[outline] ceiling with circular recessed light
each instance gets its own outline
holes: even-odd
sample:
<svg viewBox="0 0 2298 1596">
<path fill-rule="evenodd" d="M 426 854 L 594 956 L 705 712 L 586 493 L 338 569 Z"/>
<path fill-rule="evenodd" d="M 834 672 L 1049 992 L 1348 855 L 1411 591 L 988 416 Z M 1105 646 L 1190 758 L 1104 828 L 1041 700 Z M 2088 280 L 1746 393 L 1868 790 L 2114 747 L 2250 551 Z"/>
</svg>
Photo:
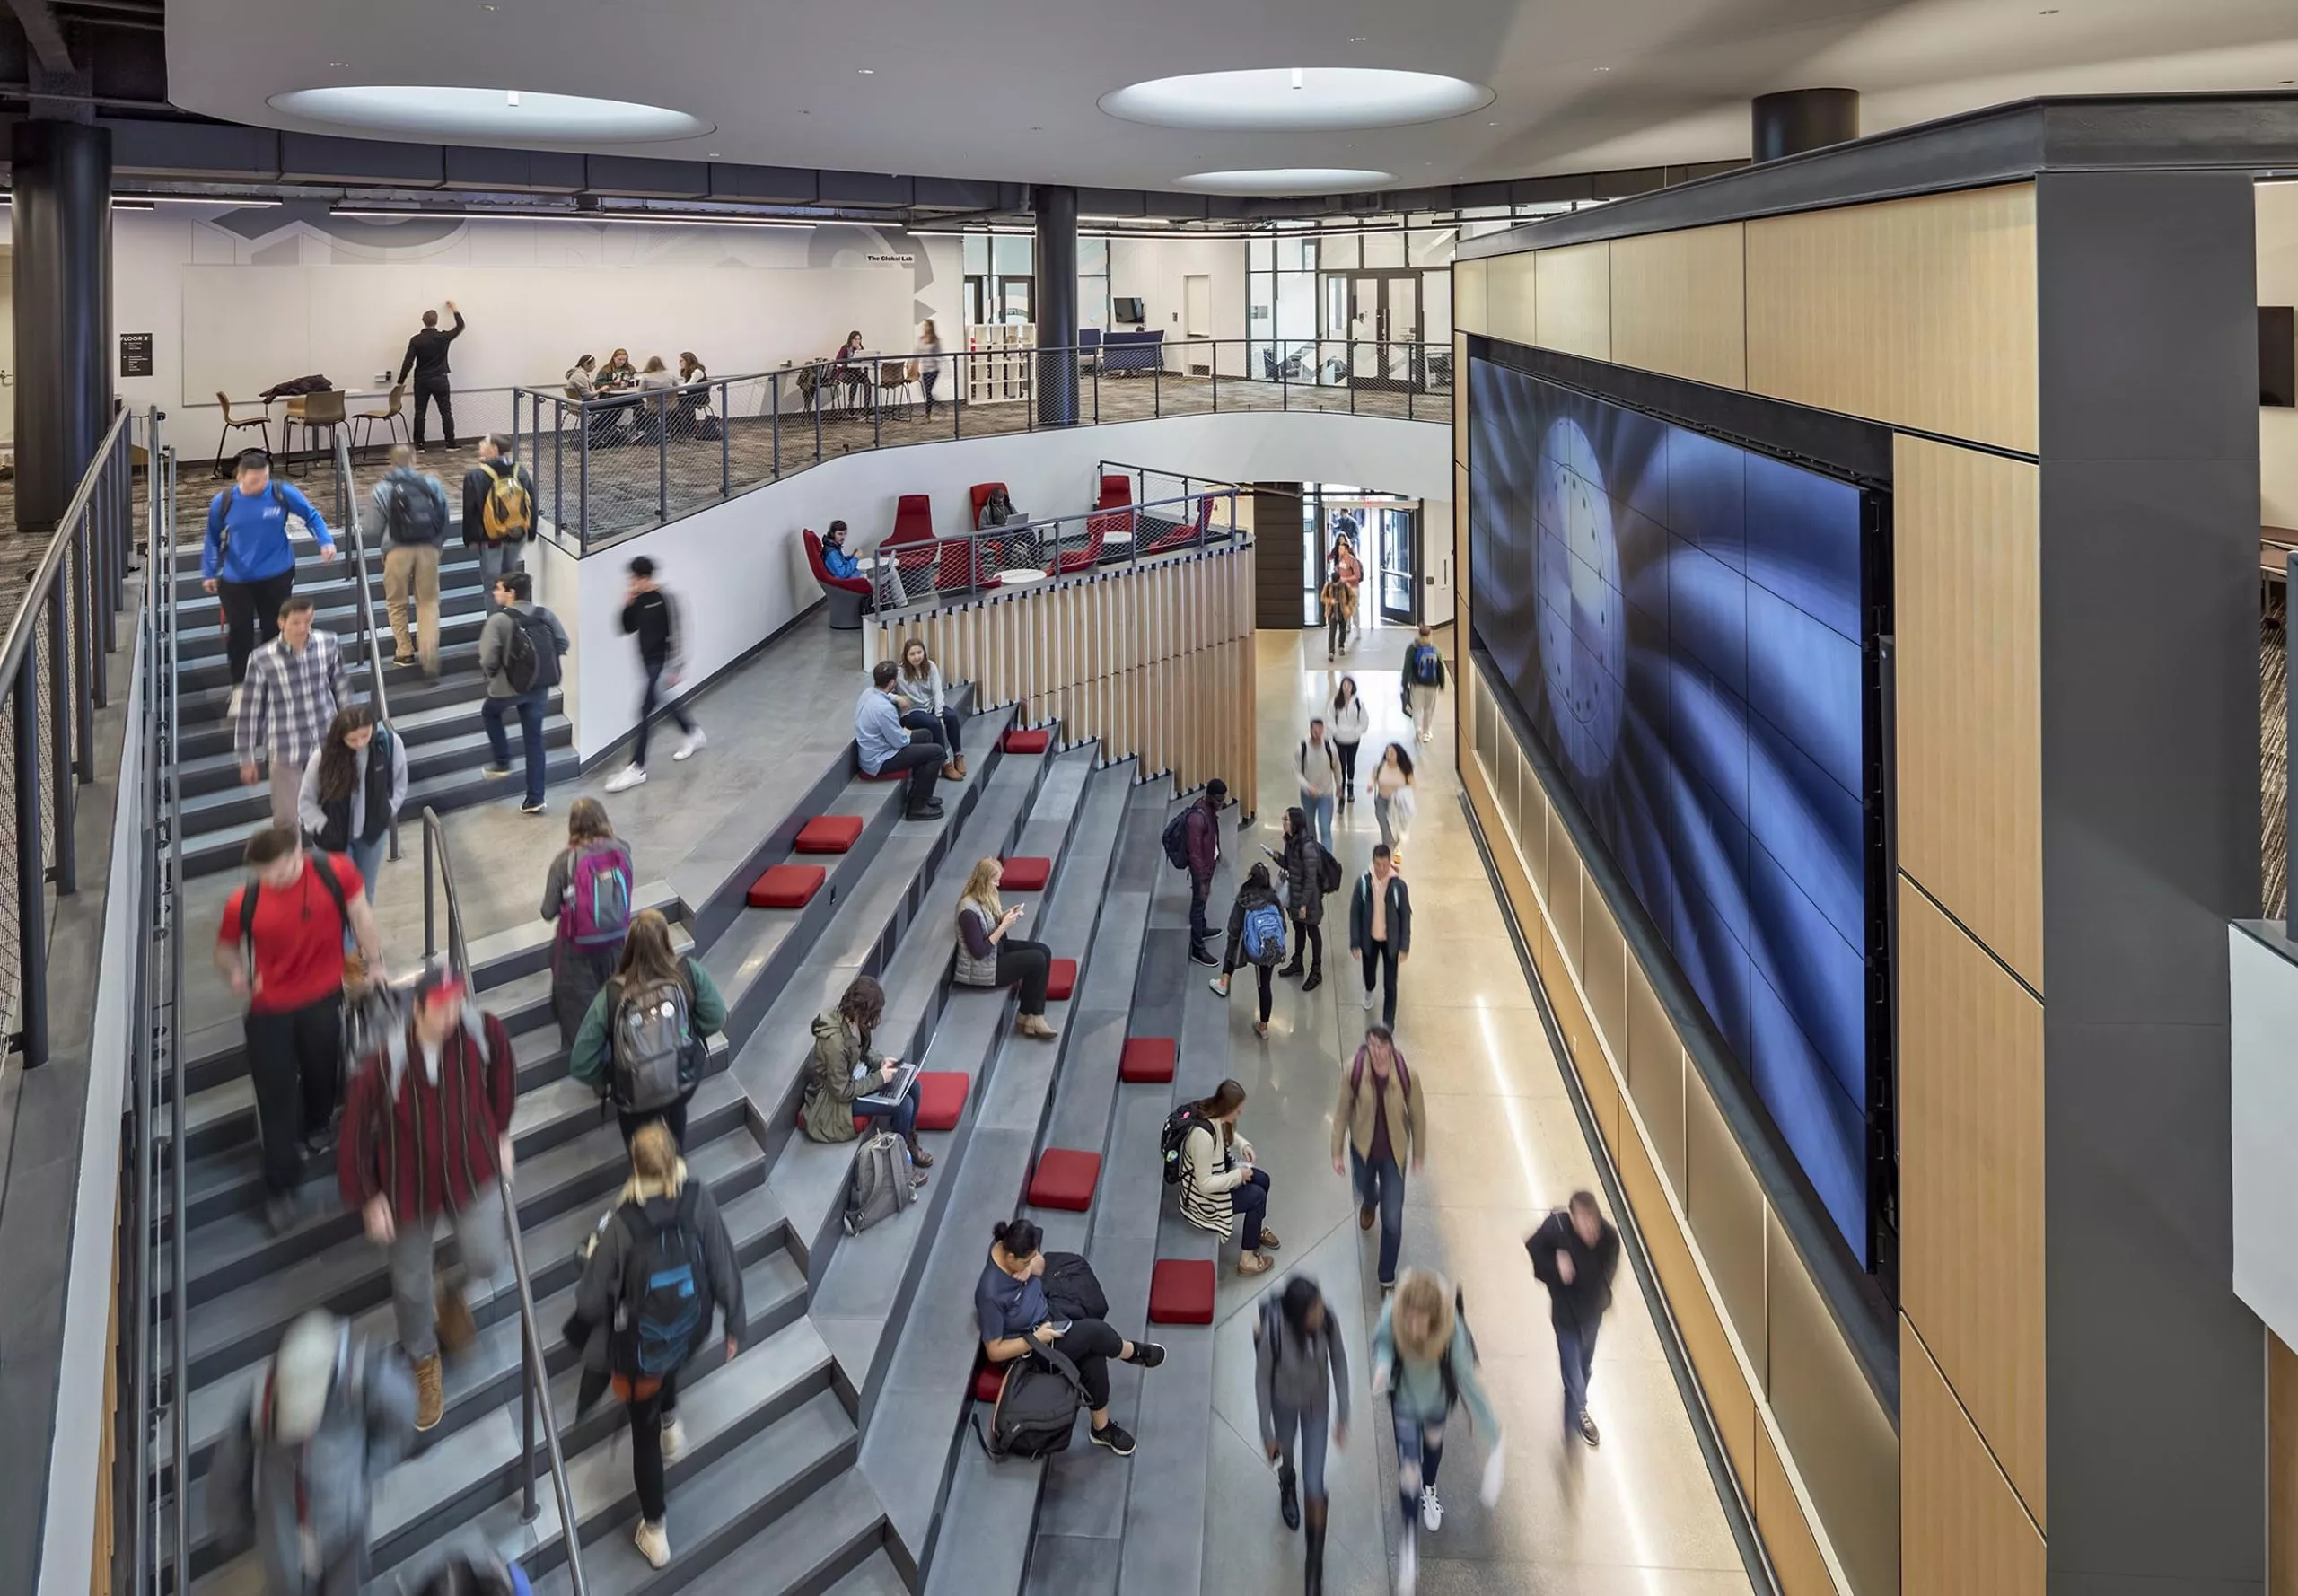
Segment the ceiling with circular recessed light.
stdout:
<svg viewBox="0 0 2298 1596">
<path fill-rule="evenodd" d="M 1067 0 L 1053 24 L 1039 0 L 842 0 L 831 6 L 771 6 L 706 0 L 680 4 L 570 5 L 564 0 L 394 0 L 390 5 L 312 5 L 306 0 L 168 0 L 169 95 L 181 108 L 223 119 L 299 131 L 882 174 L 1164 189 L 1202 174 L 1334 167 L 1387 173 L 1411 186 L 1744 158 L 1750 95 L 1818 83 L 1859 88 L 1870 132 L 2034 94 L 2270 88 L 2298 75 L 2290 0 L 2063 0 L 2056 6 L 2003 0 L 1699 0 L 1607 5 L 1536 0 L 1453 0 L 1417 7 L 1378 7 L 1367 0 Z M 469 96 L 470 118 L 439 102 L 303 98 L 303 91 L 373 91 L 376 85 L 429 85 Z M 545 122 L 546 95 L 618 109 L 646 119 Z"/>
<path fill-rule="evenodd" d="M 685 111 L 623 101 L 504 88 L 377 84 L 303 89 L 272 95 L 268 102 L 275 109 L 300 118 L 367 134 L 422 133 L 443 139 L 516 142 L 656 143 L 706 136 L 715 130 L 711 124 Z"/>
</svg>

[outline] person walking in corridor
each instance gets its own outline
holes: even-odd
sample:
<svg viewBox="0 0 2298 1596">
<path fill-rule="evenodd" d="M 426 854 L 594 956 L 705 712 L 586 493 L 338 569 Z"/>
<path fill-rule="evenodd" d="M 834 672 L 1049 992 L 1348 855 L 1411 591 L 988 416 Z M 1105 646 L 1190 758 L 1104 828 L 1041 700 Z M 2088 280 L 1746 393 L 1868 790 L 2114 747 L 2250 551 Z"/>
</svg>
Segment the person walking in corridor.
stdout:
<svg viewBox="0 0 2298 1596">
<path fill-rule="evenodd" d="M 1479 1496 L 1487 1507 L 1497 1503 L 1504 1479 L 1504 1439 L 1496 1412 L 1481 1383 L 1475 1343 L 1469 1329 L 1460 1293 L 1432 1270 L 1406 1268 L 1382 1306 L 1373 1338 L 1372 1391 L 1389 1396 L 1396 1454 L 1396 1479 L 1403 1522 L 1396 1579 L 1397 1596 L 1412 1596 L 1417 1587 L 1419 1535 L 1440 1530 L 1443 1511 L 1436 1488 L 1449 1415 L 1455 1403 L 1466 1402 L 1475 1429 L 1485 1440 L 1488 1453 Z"/>
<path fill-rule="evenodd" d="M 294 828 L 300 823 L 300 795 L 306 766 L 324 741 L 338 711 L 351 701 L 347 675 L 337 638 L 314 627 L 313 604 L 308 597 L 291 595 L 278 607 L 279 634 L 251 656 L 233 733 L 241 784 L 251 786 L 259 780 L 258 758 L 269 761 L 269 809 L 274 825 Z"/>
<path fill-rule="evenodd" d="M 404 384 L 413 373 L 414 416 L 412 425 L 414 446 L 418 451 L 425 448 L 429 407 L 436 403 L 446 447 L 451 451 L 457 446 L 450 378 L 449 346 L 465 329 L 465 320 L 452 300 L 444 304 L 454 323 L 451 329 L 440 330 L 438 311 L 430 309 L 423 312 L 421 330 L 410 337 L 397 381 Z"/>
<path fill-rule="evenodd" d="M 1383 994 L 1382 1025 L 1394 1028 L 1399 967 L 1409 954 L 1412 915 L 1408 888 L 1394 868 L 1390 851 L 1385 844 L 1374 847 L 1370 869 L 1358 881 L 1350 899 L 1350 952 L 1362 960 L 1364 1008 L 1372 1009 L 1377 987 Z"/>
<path fill-rule="evenodd" d="M 1420 744 L 1433 742 L 1436 713 L 1440 706 L 1446 678 L 1442 651 L 1433 643 L 1430 627 L 1420 626 L 1413 643 L 1407 647 L 1402 668 L 1404 707 L 1414 722 Z"/>
<path fill-rule="evenodd" d="M 1284 962 L 1285 916 L 1266 863 L 1254 863 L 1232 905 L 1228 921 L 1227 943 L 1219 975 L 1208 983 L 1213 990 L 1226 999 L 1234 971 L 1241 961 L 1254 966 L 1259 1003 L 1255 1028 L 1257 1037 L 1267 1038 L 1273 998 L 1272 979 L 1276 968 Z"/>
<path fill-rule="evenodd" d="M 1342 879 L 1337 858 L 1313 836 L 1304 811 L 1297 807 L 1288 810 L 1285 818 L 1283 848 L 1274 856 L 1285 879 L 1285 893 L 1294 928 L 1294 955 L 1279 974 L 1297 978 L 1302 975 L 1304 955 L 1308 969 L 1302 990 L 1311 992 L 1321 985 L 1323 951 L 1321 924 L 1324 898 L 1329 890 L 1337 890 Z"/>
<path fill-rule="evenodd" d="M 1369 715 L 1353 676 L 1343 675 L 1337 685 L 1329 716 L 1329 732 L 1340 761 L 1342 778 L 1338 799 L 1342 807 L 1354 808 L 1356 781 L 1356 761 L 1359 746 L 1369 729 Z"/>
<path fill-rule="evenodd" d="M 1325 1468 L 1328 1435 L 1334 1449 L 1345 1445 L 1350 1416 L 1348 1372 L 1338 1320 L 1313 1281 L 1296 1275 L 1277 1293 L 1262 1297 L 1255 1332 L 1257 1407 L 1263 1447 L 1278 1468 L 1280 1516 L 1289 1531 L 1306 1521 L 1305 1596 L 1323 1596 L 1322 1569 L 1329 1508 Z"/>
<path fill-rule="evenodd" d="M 1592 1449 L 1600 1443 L 1600 1431 L 1586 1405 L 1599 1329 L 1610 1305 L 1620 1247 L 1617 1232 L 1602 1216 L 1592 1192 L 1574 1191 L 1566 1208 L 1551 1214 L 1525 1242 L 1536 1277 L 1548 1286 L 1564 1389 L 1564 1431 L 1567 1450 L 1575 1435 Z"/>
<path fill-rule="evenodd" d="M 481 774 L 493 778 L 511 774 L 510 753 L 504 723 L 506 713 L 516 711 L 522 729 L 526 787 L 521 812 L 535 816 L 546 812 L 547 754 L 543 731 L 550 691 L 561 683 L 562 659 L 571 645 L 563 626 L 548 609 L 532 602 L 531 580 L 527 573 L 513 569 L 496 582 L 493 595 L 501 608 L 485 622 L 479 642 L 479 666 L 487 690 L 480 710 L 492 756 Z"/>
<path fill-rule="evenodd" d="M 1341 767 L 1335 744 L 1328 737 L 1326 722 L 1320 717 L 1311 718 L 1306 736 L 1295 749 L 1301 806 L 1313 822 L 1318 841 L 1329 849 L 1332 846 L 1335 803 L 1342 782 Z"/>
<path fill-rule="evenodd" d="M 1208 782 L 1199 801 L 1185 811 L 1180 820 L 1182 858 L 1175 862 L 1182 864 L 1190 876 L 1189 959 L 1199 965 L 1213 967 L 1221 963 L 1207 945 L 1214 934 L 1206 916 L 1213 879 L 1221 854 L 1219 811 L 1227 796 L 1226 782 L 1216 776 Z M 1169 856 L 1173 853 L 1169 828 L 1167 846 Z"/>
<path fill-rule="evenodd" d="M 302 519 L 318 543 L 322 560 L 334 560 L 338 549 L 323 517 L 296 486 L 271 480 L 268 455 L 252 448 L 236 457 L 234 487 L 218 492 L 210 502 L 200 567 L 204 590 L 217 596 L 226 631 L 226 652 L 232 687 L 226 714 L 239 714 L 248 662 L 255 647 L 276 636 L 280 609 L 292 593 L 296 557 L 287 531 L 289 518 Z"/>
<path fill-rule="evenodd" d="M 375 521 L 382 531 L 382 560 L 387 612 L 396 647 L 395 663 L 402 668 L 419 664 L 425 676 L 434 680 L 438 673 L 440 606 L 439 568 L 450 513 L 446 494 L 437 477 L 417 470 L 415 449 L 402 443 L 392 447 L 390 469 L 372 492 Z M 408 620 L 411 595 L 416 635 L 410 637 Z"/>
<path fill-rule="evenodd" d="M 1400 743 L 1391 743 L 1383 750 L 1379 766 L 1366 783 L 1366 791 L 1373 796 L 1374 815 L 1382 842 L 1400 866 L 1404 846 L 1408 837 L 1417 805 L 1415 761 Z"/>
<path fill-rule="evenodd" d="M 1329 663 L 1338 660 L 1345 645 L 1349 619 L 1349 606 L 1352 600 L 1351 591 L 1337 572 L 1329 575 L 1319 595 L 1327 626 Z"/>
<path fill-rule="evenodd" d="M 1418 1171 L 1425 1157 L 1426 1117 L 1420 1086 L 1396 1045 L 1389 1025 L 1372 1025 L 1345 1074 L 1333 1121 L 1332 1160 L 1336 1174 L 1344 1172 L 1343 1143 L 1348 1149 L 1347 1166 L 1357 1196 L 1359 1231 L 1370 1231 L 1377 1216 L 1381 1225 L 1378 1280 L 1384 1292 L 1395 1285 L 1404 1212 L 1406 1168 Z"/>
<path fill-rule="evenodd" d="M 555 925 L 551 960 L 551 1002 L 563 1048 L 571 1052 L 594 998 L 619 964 L 634 910 L 635 867 L 627 844 L 615 834 L 608 813 L 600 800 L 581 796 L 568 809 L 568 845 L 555 856 L 548 872 L 539 915 Z"/>
<path fill-rule="evenodd" d="M 664 710 L 682 733 L 682 741 L 671 758 L 684 762 L 706 743 L 705 734 L 680 705 L 664 696 L 679 685 L 680 632 L 676 608 L 658 583 L 653 560 L 642 555 L 629 562 L 624 607 L 619 618 L 623 633 L 636 636 L 645 680 L 632 761 L 604 785 L 609 794 L 626 791 L 647 780 L 646 759 L 652 723 L 658 708 Z"/>
<path fill-rule="evenodd" d="M 462 541 L 478 551 L 482 588 L 487 592 L 488 610 L 500 609 L 493 590 L 503 575 L 522 568 L 522 547 L 534 531 L 534 486 L 531 473 L 515 460 L 513 442 L 506 434 L 488 434 L 479 443 L 479 460 L 463 477 Z"/>
</svg>

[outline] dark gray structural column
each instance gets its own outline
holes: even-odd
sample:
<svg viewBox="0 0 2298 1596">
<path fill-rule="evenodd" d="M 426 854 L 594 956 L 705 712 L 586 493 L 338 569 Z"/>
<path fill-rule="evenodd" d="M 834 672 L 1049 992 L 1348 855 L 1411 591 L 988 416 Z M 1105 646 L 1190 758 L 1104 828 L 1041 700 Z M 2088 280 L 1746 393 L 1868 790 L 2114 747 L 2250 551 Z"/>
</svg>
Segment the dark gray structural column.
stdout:
<svg viewBox="0 0 2298 1596">
<path fill-rule="evenodd" d="M 1071 426 L 1078 420 L 1078 360 L 1074 352 L 1078 330 L 1077 274 L 1077 192 L 1073 187 L 1039 186 L 1033 189 L 1037 341 L 1040 348 L 1057 352 L 1039 356 L 1036 381 L 1038 425 Z"/>
<path fill-rule="evenodd" d="M 2260 871 L 2256 533 L 2259 500 L 2253 186 L 2245 172 L 2044 172 L 2037 180 L 2039 421 L 2046 1320 L 2049 1591 L 2262 1592 L 2267 1573 L 2264 1327 L 2232 1293 L 2228 921 L 2259 913 Z"/>
<path fill-rule="evenodd" d="M 1301 629 L 1310 625 L 1302 592 L 1303 521 L 1302 482 L 1285 481 L 1252 484 L 1250 497 L 1255 541 L 1255 625 L 1261 629 Z M 1320 551 L 1317 568 L 1321 580 L 1323 557 Z"/>
<path fill-rule="evenodd" d="M 110 133 L 103 127 L 79 122 L 38 119 L 18 123 L 12 131 L 13 323 L 16 363 L 16 502 L 19 529 L 43 531 L 60 520 L 111 418 Z"/>
<path fill-rule="evenodd" d="M 1752 160 L 1759 163 L 1858 138 L 1860 127 L 1858 91 L 1840 88 L 1812 88 L 1759 95 L 1751 101 Z"/>
</svg>

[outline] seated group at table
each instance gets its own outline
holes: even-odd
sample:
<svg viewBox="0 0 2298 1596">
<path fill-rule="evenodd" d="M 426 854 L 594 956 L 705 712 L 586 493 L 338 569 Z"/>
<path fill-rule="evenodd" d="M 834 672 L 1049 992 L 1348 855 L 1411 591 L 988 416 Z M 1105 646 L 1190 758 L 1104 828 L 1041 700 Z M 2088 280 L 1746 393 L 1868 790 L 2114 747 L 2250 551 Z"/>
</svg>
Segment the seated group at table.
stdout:
<svg viewBox="0 0 2298 1596">
<path fill-rule="evenodd" d="M 633 366 L 627 349 L 618 347 L 602 365 L 595 355 L 584 353 L 565 374 L 568 397 L 585 403 L 611 400 L 591 413 L 592 442 L 612 441 L 627 431 L 653 440 L 657 417 L 668 420 L 672 435 L 702 434 L 714 416 L 712 391 L 706 387 L 709 375 L 696 354 L 681 351 L 675 374 L 660 355 L 648 357 L 643 369 Z M 673 399 L 648 404 L 647 394 L 685 389 Z"/>
</svg>

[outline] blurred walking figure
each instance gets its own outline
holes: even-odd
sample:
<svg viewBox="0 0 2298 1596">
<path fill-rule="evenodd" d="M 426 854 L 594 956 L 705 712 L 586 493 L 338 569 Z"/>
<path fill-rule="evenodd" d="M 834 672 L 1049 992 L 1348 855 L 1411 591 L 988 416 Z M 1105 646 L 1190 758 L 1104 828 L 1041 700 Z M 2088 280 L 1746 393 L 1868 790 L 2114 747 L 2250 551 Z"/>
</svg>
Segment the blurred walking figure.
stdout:
<svg viewBox="0 0 2298 1596">
<path fill-rule="evenodd" d="M 1338 1324 L 1313 1280 L 1295 1276 L 1280 1293 L 1263 1296 L 1255 1333 L 1257 1402 L 1263 1446 L 1278 1469 L 1281 1518 L 1289 1530 L 1307 1524 L 1305 1596 L 1320 1596 L 1329 1504 L 1324 1471 L 1329 1426 L 1332 1447 L 1345 1445 L 1349 1418 L 1349 1377 Z"/>
<path fill-rule="evenodd" d="M 1599 1328 L 1611 1302 L 1611 1287 L 1619 1258 L 1619 1241 L 1614 1228 L 1602 1217 L 1592 1193 L 1583 1190 L 1573 1194 L 1567 1208 L 1553 1213 L 1526 1241 L 1536 1276 L 1548 1286 L 1565 1390 L 1564 1425 L 1567 1448 L 1575 1434 L 1592 1448 L 1600 1444 L 1600 1431 L 1587 1409 L 1587 1394 Z"/>
<path fill-rule="evenodd" d="M 1435 716 L 1446 680 L 1443 653 L 1433 642 L 1429 627 L 1420 626 L 1416 639 L 1407 649 L 1402 668 L 1404 706 L 1415 723 L 1419 742 L 1425 744 L 1433 741 Z"/>
<path fill-rule="evenodd" d="M 1448 1416 L 1456 1402 L 1467 1403 L 1473 1425 L 1487 1436 L 1487 1458 L 1480 1495 L 1487 1507 L 1497 1501 L 1504 1478 L 1503 1434 L 1497 1416 L 1480 1382 L 1474 1341 L 1468 1329 L 1460 1294 L 1431 1270 L 1405 1269 L 1379 1317 L 1373 1337 L 1372 1390 L 1390 1396 L 1397 1461 L 1396 1474 L 1404 1528 L 1396 1577 L 1397 1596 L 1413 1596 L 1417 1583 L 1418 1534 L 1440 1530 L 1443 1513 L 1435 1490 Z"/>
</svg>

